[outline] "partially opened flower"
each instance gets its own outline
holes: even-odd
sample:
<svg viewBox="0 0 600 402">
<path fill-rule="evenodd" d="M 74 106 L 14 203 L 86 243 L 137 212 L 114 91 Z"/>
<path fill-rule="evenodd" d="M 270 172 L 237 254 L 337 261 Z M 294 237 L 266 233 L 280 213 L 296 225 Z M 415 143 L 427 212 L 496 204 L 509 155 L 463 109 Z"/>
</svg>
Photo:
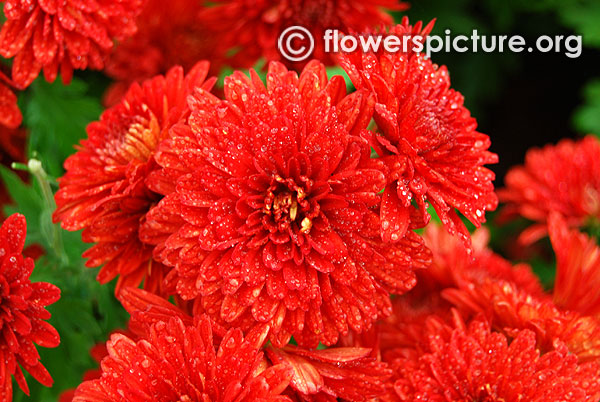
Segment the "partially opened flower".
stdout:
<svg viewBox="0 0 600 402">
<path fill-rule="evenodd" d="M 232 62 L 237 65 L 252 65 L 261 57 L 269 61 L 280 61 L 299 70 L 306 65 L 307 61 L 294 63 L 282 57 L 278 47 L 278 38 L 285 29 L 292 26 L 300 26 L 307 29 L 313 37 L 315 47 L 311 57 L 329 65 L 337 64 L 332 54 L 326 52 L 322 39 L 327 29 L 337 29 L 343 32 L 356 31 L 360 32 L 371 27 L 393 24 L 393 17 L 384 10 L 405 10 L 409 5 L 396 0 L 288 0 L 281 1 L 271 0 L 262 0 L 250 2 L 243 0 L 219 0 L 216 6 L 207 8 L 202 17 L 204 22 L 223 37 L 222 45 L 233 53 Z"/>
<path fill-rule="evenodd" d="M 552 211 L 560 213 L 569 226 L 583 227 L 589 224 L 597 225 L 600 218 L 600 141 L 591 135 L 577 141 L 565 139 L 554 145 L 548 145 L 540 149 L 532 149 L 527 152 L 524 165 L 510 169 L 505 178 L 506 188 L 498 191 L 500 199 L 508 205 L 503 209 L 505 215 L 519 215 L 535 223 L 521 234 L 520 239 L 525 245 L 534 242 L 547 234 L 547 220 Z"/>
<path fill-rule="evenodd" d="M 221 401 L 290 401 L 287 397 L 280 395 L 289 383 L 292 371 L 289 366 L 280 364 L 269 367 L 260 349 L 265 341 L 268 331 L 268 325 L 259 325 L 244 335 L 240 329 L 232 329 L 225 333 L 221 340 L 215 339 L 211 320 L 205 315 L 191 318 L 176 314 L 156 320 L 152 310 L 160 305 L 148 304 L 145 309 L 132 314 L 132 326 L 138 329 L 136 340 L 122 334 L 114 334 L 107 343 L 108 356 L 102 360 L 102 373 L 100 378 L 86 381 L 77 388 L 73 402 L 112 402 L 116 401 L 139 402 L 161 402 L 184 401 L 188 402 Z M 124 294 L 124 299 L 134 299 L 140 293 L 142 298 L 153 297 L 138 289 Z"/>
<path fill-rule="evenodd" d="M 449 301 L 460 310 L 463 316 L 470 317 L 479 314 L 485 315 L 495 330 L 503 332 L 509 336 L 513 336 L 523 329 L 529 329 L 537 335 L 537 347 L 544 352 L 554 350 L 556 346 L 556 341 L 566 344 L 570 352 L 576 355 L 580 361 L 598 361 L 600 357 L 600 321 L 597 317 L 586 316 L 574 311 L 559 309 L 552 301 L 551 296 L 541 297 L 536 297 L 524 290 L 519 288 L 513 283 L 500 280 L 488 280 L 477 285 L 472 285 L 461 289 L 449 288 L 442 291 L 443 297 Z"/>
<path fill-rule="evenodd" d="M 571 354 L 565 345 L 559 342 L 554 351 L 541 354 L 536 344 L 536 335 L 530 330 L 521 330 L 510 339 L 498 332 L 493 332 L 484 320 L 476 319 L 467 326 L 460 322 L 453 330 L 440 327 L 440 332 L 428 334 L 429 346 L 427 352 L 402 359 L 398 359 L 392 364 L 396 369 L 397 379 L 394 384 L 394 391 L 400 401 L 497 401 L 516 402 L 525 400 L 534 402 L 593 401 L 600 399 L 600 381 L 598 375 L 600 368 L 596 363 L 578 363 L 576 356 Z"/>
<path fill-rule="evenodd" d="M 385 383 L 391 375 L 391 370 L 383 363 L 370 356 L 372 349 L 357 347 L 334 347 L 321 350 L 310 350 L 289 345 L 281 349 L 267 347 L 267 355 L 273 364 L 283 363 L 293 368 L 293 374 L 290 381 L 290 388 L 287 393 L 301 401 L 332 401 L 343 400 L 359 402 L 372 400 L 385 392 Z"/>
<path fill-rule="evenodd" d="M 550 239 L 557 256 L 557 262 L 556 275 L 553 294 L 553 299 L 557 306 L 570 310 L 574 310 L 586 315 L 600 316 L 600 249 L 597 244 L 596 240 L 574 230 L 569 229 L 564 219 L 557 213 L 551 213 L 549 220 Z"/>
<path fill-rule="evenodd" d="M 554 296 L 545 292 L 529 266 L 522 264 L 513 265 L 485 247 L 486 234 L 479 229 L 473 236 L 474 253 L 470 257 L 457 239 L 435 225 L 429 225 L 424 232 L 425 243 L 432 251 L 432 264 L 427 270 L 419 271 L 417 285 L 409 292 L 393 300 L 393 314 L 377 326 L 380 339 L 380 347 L 383 357 L 405 353 L 406 347 L 416 348 L 424 342 L 423 329 L 434 320 L 448 321 L 452 307 L 457 308 L 463 316 L 469 319 L 478 314 L 485 315 L 494 329 L 510 337 L 524 329 L 530 330 L 536 334 L 538 348 L 543 351 L 555 350 L 555 342 L 559 340 L 567 345 L 570 352 L 576 354 L 581 361 L 596 360 L 600 357 L 600 320 L 594 315 L 596 292 L 592 291 L 594 284 L 593 273 L 595 249 L 588 241 L 581 243 L 584 239 L 568 233 L 566 227 L 560 226 L 554 228 L 560 265 L 557 278 L 566 284 L 556 283 Z M 583 283 L 574 279 L 582 277 Z"/>
<path fill-rule="evenodd" d="M 376 330 L 380 340 L 380 351 L 387 361 L 391 356 L 404 353 L 406 348 L 417 348 L 428 340 L 423 334 L 424 328 L 435 321 L 445 322 L 451 318 L 452 303 L 441 295 L 469 293 L 488 283 L 506 282 L 530 295 L 547 299 L 539 281 L 528 265 L 524 264 L 513 265 L 487 247 L 489 232 L 484 228 L 477 229 L 473 234 L 473 253 L 469 254 L 460 240 L 446 231 L 438 224 L 433 223 L 426 227 L 423 236 L 426 244 L 432 253 L 432 264 L 425 270 L 417 271 L 417 285 L 410 291 L 392 300 L 393 314 L 378 324 Z M 478 303 L 476 311 L 486 311 L 484 303 Z M 469 310 L 469 316 L 474 310 Z"/>
<path fill-rule="evenodd" d="M 70 82 L 74 69 L 102 69 L 105 58 L 112 48 L 114 39 L 123 39 L 135 33 L 135 18 L 141 11 L 143 0 L 113 0 L 91 1 L 68 0 L 58 1 L 28 0 L 2 0 L 4 4 L 4 15 L 6 19 L 0 32 L 0 55 L 6 58 L 14 58 L 12 68 L 12 78 L 19 87 L 25 88 L 34 80 L 43 68 L 46 80 L 53 82 L 60 71 L 64 83 Z"/>
<path fill-rule="evenodd" d="M 82 240 L 96 244 L 83 255 L 89 259 L 87 265 L 93 267 L 103 265 L 98 276 L 100 282 L 105 283 L 120 275 L 116 291 L 124 285 L 137 286 L 144 278 L 147 289 L 158 290 L 162 279 L 162 267 L 151 259 L 152 248 L 143 244 L 138 237 L 138 230 L 147 212 L 161 197 L 159 193 L 147 187 L 146 179 L 157 167 L 153 156 L 160 141 L 167 137 L 171 126 L 188 115 L 187 96 L 197 87 L 210 88 L 215 80 L 205 81 L 209 63 L 201 62 L 185 77 L 181 67 L 174 67 L 164 76 L 158 76 L 140 85 L 134 84 L 120 103 L 104 112 L 99 121 L 92 123 L 88 126 L 88 138 L 82 141 L 77 152 L 65 161 L 66 174 L 59 179 L 60 189 L 56 194 L 57 209 L 53 217 L 56 222 L 60 221 L 63 228 L 73 231 L 83 229 Z"/>
<path fill-rule="evenodd" d="M 158 74 L 163 74 L 176 65 L 182 66 L 186 72 L 199 60 L 210 60 L 211 73 L 217 75 L 221 67 L 225 49 L 220 39 L 205 26 L 198 16 L 203 9 L 202 1 L 194 0 L 174 0 L 167 2 L 163 0 L 147 0 L 142 12 L 136 20 L 137 30 L 136 34 L 118 44 L 107 60 L 104 72 L 117 82 L 110 87 L 105 97 L 107 105 L 116 104 L 126 91 L 132 82 L 141 82 Z"/>
<path fill-rule="evenodd" d="M 164 264 L 174 267 L 167 278 L 170 288 L 185 300 L 196 299 L 196 311 L 204 311 L 221 324 L 245 329 L 260 321 L 271 325 L 270 341 L 282 347 L 293 336 L 300 345 L 316 347 L 319 342 L 330 345 L 350 329 L 360 332 L 369 328 L 374 321 L 390 312 L 389 292 L 402 293 L 415 285 L 414 269 L 427 266 L 430 256 L 418 235 L 410 230 L 394 245 L 382 243 L 379 233 L 378 205 L 385 179 L 381 164 L 371 159 L 368 144 L 359 136 L 370 120 L 371 97 L 362 90 L 346 97 L 344 80 L 338 76 L 328 81 L 324 66 L 313 60 L 299 76 L 276 62 L 270 63 L 266 87 L 254 72 L 248 77 L 238 71 L 225 80 L 225 101 L 199 89 L 190 100 L 192 111 L 188 124 L 173 128 L 174 137 L 162 143 L 156 156 L 164 177 L 178 177 L 176 191 L 168 195 L 149 214 L 140 234 L 158 243 L 156 251 Z"/>
<path fill-rule="evenodd" d="M 459 235 L 466 245 L 470 245 L 470 236 L 455 209 L 459 211 L 477 227 L 485 220 L 485 212 L 496 208 L 497 200 L 492 182 L 494 174 L 483 165 L 497 162 L 497 155 L 488 151 L 490 140 L 488 136 L 476 131 L 477 123 L 464 106 L 462 95 L 450 88 L 450 81 L 447 69 L 434 64 L 424 55 L 410 51 L 393 53 L 355 53 L 341 56 L 341 63 L 356 88 L 368 90 L 377 96 L 374 117 L 379 131 L 370 133 L 370 143 L 390 171 L 381 208 L 382 237 L 387 241 L 397 241 L 401 239 L 409 226 L 413 209 L 417 208 L 423 221 L 428 222 L 427 202 L 431 204 L 448 230 Z M 413 27 L 404 19 L 402 24 L 390 29 L 389 33 L 397 35 L 417 35 L 426 36 L 432 26 L 421 29 L 420 23 Z"/>
<path fill-rule="evenodd" d="M 36 349 L 36 345 L 44 347 L 56 347 L 60 342 L 59 334 L 47 321 L 51 314 L 44 308 L 60 299 L 60 290 L 52 284 L 41 282 L 31 282 L 29 278 L 34 268 L 34 261 L 30 258 L 24 258 L 22 254 L 26 235 L 26 224 L 25 217 L 19 214 L 14 214 L 5 220 L 0 229 L 0 325 L 2 336 L 0 343 L 0 401 L 12 401 L 12 375 L 23 392 L 29 395 L 29 389 L 22 370 L 26 371 L 44 386 L 51 386 L 53 381 L 50 375 L 40 361 L 40 357 Z"/>
</svg>

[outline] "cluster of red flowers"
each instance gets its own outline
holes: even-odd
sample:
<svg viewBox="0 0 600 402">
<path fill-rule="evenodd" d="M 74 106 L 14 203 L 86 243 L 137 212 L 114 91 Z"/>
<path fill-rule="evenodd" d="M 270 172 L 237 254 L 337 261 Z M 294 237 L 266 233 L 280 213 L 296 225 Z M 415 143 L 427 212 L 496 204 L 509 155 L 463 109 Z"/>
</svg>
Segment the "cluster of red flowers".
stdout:
<svg viewBox="0 0 600 402">
<path fill-rule="evenodd" d="M 600 250 L 592 238 L 572 228 L 596 224 L 600 204 L 596 175 L 600 145 L 593 137 L 530 153 L 525 167 L 512 171 L 500 196 L 509 204 L 504 213 L 537 221 L 531 232 L 548 234 L 558 256 L 556 282 L 551 293 L 544 290 L 527 264 L 513 265 L 487 248 L 485 213 L 498 207 L 492 172 L 485 165 L 497 162 L 488 136 L 477 131 L 477 124 L 463 104 L 462 95 L 451 88 L 447 70 L 418 53 L 360 53 L 341 55 L 339 61 L 357 89 L 349 94 L 343 76 L 328 77 L 324 63 L 335 61 L 318 50 L 300 73 L 277 61 L 274 39 L 287 25 L 309 25 L 317 36 L 324 28 L 340 28 L 349 32 L 374 29 L 393 20 L 381 8 L 403 9 L 398 1 L 219 1 L 216 6 L 196 9 L 192 1 L 176 0 L 169 13 L 161 14 L 164 2 L 133 0 L 80 2 L 5 0 L 6 21 L 0 33 L 0 55 L 14 57 L 12 86 L 27 87 L 43 68 L 47 80 L 54 80 L 59 69 L 67 82 L 74 68 L 102 68 L 115 39 L 122 41 L 106 62 L 107 73 L 121 82 L 109 94 L 110 107 L 87 130 L 87 137 L 65 163 L 66 173 L 59 180 L 54 221 L 67 230 L 80 231 L 91 248 L 83 254 L 89 267 L 101 267 L 97 278 L 102 284 L 117 278 L 116 295 L 131 316 L 128 330 L 114 333 L 101 351 L 101 368 L 61 399 L 79 402 L 146 401 L 443 401 L 466 400 L 597 401 L 600 395 Z M 20 366 L 46 386 L 52 383 L 33 345 L 56 347 L 59 335 L 44 320 L 50 318 L 44 307 L 59 299 L 57 287 L 28 281 L 34 262 L 21 256 L 25 238 L 24 219 L 15 214 L 0 229 L 0 382 L 6 391 L 1 401 L 11 401 L 12 374 L 23 390 L 28 391 Z M 269 60 L 265 83 L 253 69 L 247 75 L 238 70 L 225 78 L 222 95 L 212 91 L 217 79 L 207 78 L 224 64 L 251 65 L 261 56 Z M 388 31 L 398 35 L 427 35 L 433 26 L 411 25 L 405 20 Z M 2 104 L 13 128 L 21 117 L 8 86 Z M 238 50 L 228 55 L 200 35 L 220 31 L 222 48 Z M 237 21 L 226 33 L 215 21 Z M 462 217 L 480 229 L 471 236 Z M 131 64 L 136 53 L 144 62 Z"/>
</svg>

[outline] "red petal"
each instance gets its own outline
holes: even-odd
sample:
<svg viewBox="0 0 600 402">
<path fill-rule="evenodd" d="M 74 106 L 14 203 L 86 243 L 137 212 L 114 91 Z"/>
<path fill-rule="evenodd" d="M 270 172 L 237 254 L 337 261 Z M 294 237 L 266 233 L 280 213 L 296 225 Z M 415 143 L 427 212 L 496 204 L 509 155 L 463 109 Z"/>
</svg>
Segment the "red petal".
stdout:
<svg viewBox="0 0 600 402">
<path fill-rule="evenodd" d="M 398 197 L 394 188 L 391 186 L 385 189 L 381 206 L 381 235 L 384 242 L 396 242 L 401 240 L 404 236 L 408 228 L 410 222 L 409 215 L 410 215 L 409 208 L 402 205 Z"/>
</svg>

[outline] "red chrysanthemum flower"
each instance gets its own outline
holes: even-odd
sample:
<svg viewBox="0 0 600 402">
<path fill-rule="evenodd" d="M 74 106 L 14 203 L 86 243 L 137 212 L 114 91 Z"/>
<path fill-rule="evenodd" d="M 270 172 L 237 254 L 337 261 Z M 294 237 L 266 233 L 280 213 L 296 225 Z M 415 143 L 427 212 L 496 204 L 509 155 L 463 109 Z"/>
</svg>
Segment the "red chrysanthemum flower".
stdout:
<svg viewBox="0 0 600 402">
<path fill-rule="evenodd" d="M 346 32 L 356 31 L 360 32 L 375 26 L 389 25 L 393 23 L 393 17 L 382 10 L 386 9 L 398 11 L 408 9 L 408 4 L 395 0 L 263 0 L 256 1 L 238 0 L 218 0 L 217 6 L 207 8 L 202 15 L 203 21 L 222 37 L 222 45 L 234 53 L 232 61 L 236 66 L 253 65 L 261 56 L 268 61 L 280 61 L 300 71 L 308 62 L 291 62 L 282 57 L 277 44 L 278 38 L 285 29 L 292 26 L 301 26 L 309 30 L 314 38 L 315 47 L 311 57 L 329 65 L 337 64 L 332 54 L 326 53 L 322 39 L 327 29 L 336 29 Z"/>
<path fill-rule="evenodd" d="M 333 402 L 343 400 L 358 402 L 372 400 L 385 392 L 385 383 L 392 373 L 385 363 L 379 362 L 371 356 L 371 349 L 358 347 L 337 347 L 320 350 L 309 350 L 289 345 L 282 349 L 268 347 L 266 351 L 269 358 L 273 364 L 283 363 L 293 368 L 293 374 L 287 394 L 297 401 Z"/>
<path fill-rule="evenodd" d="M 476 131 L 477 124 L 463 104 L 463 98 L 461 94 L 451 89 L 449 76 L 445 67 L 438 67 L 422 54 L 414 53 L 360 53 L 341 55 L 341 64 L 352 80 L 356 88 L 368 90 L 376 95 L 377 102 L 374 117 L 380 131 L 371 135 L 370 143 L 390 171 L 381 209 L 382 233 L 384 240 L 393 242 L 401 239 L 409 226 L 411 211 L 416 206 L 422 215 L 423 221 L 428 222 L 427 202 L 431 203 L 441 220 L 451 233 L 458 233 L 466 245 L 470 245 L 470 235 L 455 210 L 456 208 L 477 227 L 485 220 L 485 211 L 493 209 L 498 205 L 492 182 L 494 174 L 483 165 L 497 162 L 497 155 L 488 151 L 490 144 L 489 137 Z M 390 29 L 389 33 L 397 35 L 425 35 L 431 30 L 431 24 L 421 31 L 421 22 L 412 28 L 405 17 L 402 24 Z"/>
<path fill-rule="evenodd" d="M 538 292 L 535 286 L 527 286 L 528 281 L 516 281 L 506 277 L 487 278 L 455 288 L 448 288 L 442 291 L 442 296 L 459 308 L 465 315 L 483 313 L 488 317 L 495 328 L 508 334 L 523 329 L 529 329 L 537 333 L 539 346 L 544 350 L 552 350 L 555 340 L 558 339 L 568 345 L 570 351 L 576 354 L 583 360 L 595 360 L 600 358 L 600 314 L 597 287 L 599 249 L 593 240 L 575 230 L 570 231 L 562 217 L 557 212 L 551 212 L 549 218 L 551 240 L 557 256 L 557 272 L 553 295 Z"/>
<path fill-rule="evenodd" d="M 524 165 L 510 169 L 505 178 L 506 188 L 497 191 L 500 199 L 507 204 L 503 211 L 505 215 L 520 215 L 536 223 L 520 234 L 520 241 L 526 244 L 530 244 L 547 234 L 547 220 L 550 212 L 555 211 L 560 213 L 569 225 L 581 227 L 590 223 L 597 225 L 600 218 L 600 142 L 592 135 L 578 141 L 564 139 L 556 145 L 548 145 L 541 149 L 532 149 L 527 152 Z"/>
<path fill-rule="evenodd" d="M 576 356 L 572 355 L 564 345 L 559 343 L 554 351 L 542 354 L 537 347 L 535 334 L 527 330 L 519 331 L 510 342 L 504 335 L 492 331 L 485 321 L 476 319 L 466 327 L 461 322 L 451 331 L 445 328 L 436 333 L 429 334 L 429 350 L 414 357 L 396 360 L 393 364 L 399 377 L 393 385 L 397 397 L 390 400 L 411 401 L 423 400 L 432 401 L 497 401 L 516 402 L 525 400 L 534 402 L 585 401 L 594 401 L 600 398 L 599 366 L 595 363 L 578 364 Z"/>
<path fill-rule="evenodd" d="M 114 39 L 123 39 L 135 33 L 135 18 L 142 8 L 143 0 L 91 0 L 87 1 L 71 0 L 56 1 L 28 0 L 2 0 L 4 4 L 4 15 L 6 19 L 0 32 L 0 55 L 6 58 L 14 57 L 12 69 L 12 78 L 19 87 L 25 88 L 36 78 L 43 69 L 46 80 L 53 82 L 60 70 L 64 83 L 69 83 L 74 69 L 102 69 L 104 60 L 112 48 Z"/>
<path fill-rule="evenodd" d="M 599 360 L 600 356 L 600 320 L 594 317 L 582 315 L 574 311 L 560 310 L 552 301 L 550 297 L 535 297 L 518 287 L 513 283 L 500 280 L 488 280 L 476 286 L 472 285 L 461 289 L 449 288 L 442 291 L 443 297 L 457 307 L 465 317 L 483 313 L 495 329 L 512 336 L 524 329 L 529 329 L 537 335 L 537 343 L 539 348 L 544 351 L 550 351 L 554 349 L 558 340 L 567 345 L 570 352 L 576 354 L 581 361 Z"/>
<path fill-rule="evenodd" d="M 600 249 L 595 240 L 575 230 L 569 230 L 565 221 L 558 213 L 551 213 L 549 217 L 549 229 L 550 239 L 556 253 L 557 261 L 556 275 L 553 294 L 553 299 L 556 305 L 565 309 L 577 311 L 585 315 L 600 316 Z"/>
<path fill-rule="evenodd" d="M 199 60 L 210 60 L 211 74 L 217 75 L 221 67 L 225 49 L 217 36 L 208 30 L 199 17 L 202 8 L 202 2 L 197 0 L 175 0 L 167 2 L 163 0 L 148 0 L 137 20 L 137 31 L 135 35 L 119 44 L 106 62 L 105 73 L 119 82 L 110 87 L 105 97 L 105 102 L 109 105 L 117 103 L 132 82 L 141 82 L 158 74 L 163 74 L 174 65 L 182 66 L 186 72 Z"/>
<path fill-rule="evenodd" d="M 180 125 L 172 130 L 174 137 L 161 143 L 156 159 L 164 168 L 163 174 L 178 178 L 176 191 L 163 199 L 149 214 L 141 233 L 146 240 L 158 242 L 157 252 L 164 263 L 174 267 L 167 278 L 170 287 L 184 299 L 197 299 L 196 307 L 226 326 L 248 328 L 258 321 L 272 324 L 270 340 L 279 347 L 285 345 L 293 335 L 300 345 L 314 347 L 320 342 L 330 346 L 350 328 L 361 332 L 390 310 L 389 292 L 402 293 L 415 285 L 414 269 L 428 266 L 430 254 L 413 230 L 393 246 L 381 242 L 377 207 L 381 201 L 378 192 L 386 185 L 380 163 L 371 159 L 368 144 L 359 136 L 370 120 L 370 98 L 362 90 L 346 97 L 344 80 L 338 76 L 328 82 L 324 66 L 313 60 L 299 76 L 276 62 L 270 63 L 266 88 L 254 72 L 248 77 L 238 72 L 225 80 L 225 101 L 199 90 L 190 101 L 192 110 L 188 125 Z M 172 234 L 165 242 L 165 234 Z"/>
<path fill-rule="evenodd" d="M 232 329 L 225 333 L 220 341 L 213 338 L 213 325 L 206 315 L 196 316 L 193 320 L 182 313 L 162 314 L 163 310 L 169 312 L 176 307 L 165 307 L 159 298 L 136 289 L 123 294 L 125 306 L 129 308 L 140 301 L 149 300 L 144 309 L 133 313 L 131 326 L 136 329 L 136 341 L 123 334 L 113 335 L 107 345 L 108 355 L 102 362 L 102 374 L 100 378 L 82 383 L 76 390 L 73 402 L 151 402 L 257 401 L 290 401 L 287 397 L 280 395 L 288 385 L 292 374 L 291 367 L 282 364 L 269 367 L 261 351 L 269 330 L 268 325 L 259 325 L 244 335 L 240 329 Z"/>
<path fill-rule="evenodd" d="M 19 386 L 25 393 L 30 394 L 22 369 L 30 373 L 37 381 L 46 386 L 51 386 L 53 381 L 50 375 L 40 361 L 40 357 L 36 349 L 36 345 L 44 347 L 56 347 L 60 342 L 59 334 L 47 321 L 51 314 L 44 308 L 60 299 L 60 290 L 52 284 L 41 282 L 30 282 L 29 278 L 34 268 L 34 261 L 30 258 L 24 258 L 22 254 L 26 235 L 26 224 L 25 217 L 19 214 L 14 214 L 5 220 L 0 229 L 0 327 L 2 334 L 0 345 L 0 402 L 12 402 L 12 378 L 13 374 Z"/>
<path fill-rule="evenodd" d="M 378 325 L 377 329 L 380 339 L 380 349 L 387 361 L 396 355 L 404 353 L 406 348 L 420 348 L 427 339 L 422 334 L 427 325 L 448 321 L 451 316 L 452 302 L 462 306 L 453 295 L 477 294 L 481 298 L 474 297 L 461 299 L 465 306 L 462 310 L 468 317 L 475 312 L 487 312 L 492 316 L 494 301 L 485 298 L 476 292 L 482 286 L 485 290 L 490 283 L 501 288 L 503 282 L 527 295 L 537 297 L 550 304 L 549 297 L 543 290 L 537 278 L 526 264 L 513 265 L 486 247 L 489 235 L 485 228 L 478 229 L 473 235 L 473 254 L 469 254 L 459 239 L 442 229 L 440 225 L 432 224 L 425 229 L 424 236 L 425 242 L 432 252 L 432 265 L 426 270 L 419 271 L 417 275 L 417 285 L 409 292 L 393 300 L 393 314 Z M 527 328 L 526 319 L 522 319 L 523 328 Z M 498 326 L 504 325 L 505 321 L 499 322 Z M 508 320 L 508 326 L 515 322 Z M 449 300 L 445 300 L 442 295 L 447 296 Z"/>
<path fill-rule="evenodd" d="M 141 243 L 138 237 L 138 229 L 148 210 L 161 199 L 160 195 L 147 186 L 146 181 L 151 172 L 157 167 L 153 156 L 159 142 L 167 136 L 170 128 L 189 113 L 186 100 L 194 88 L 204 85 L 209 90 L 215 80 L 205 81 L 209 64 L 201 61 L 185 78 L 181 67 L 173 67 L 165 77 L 158 76 L 140 85 L 134 84 L 120 103 L 105 111 L 98 122 L 91 123 L 88 127 L 88 138 L 81 142 L 78 152 L 65 161 L 66 174 L 59 179 L 60 189 L 56 195 L 57 208 L 53 220 L 62 222 L 62 227 L 68 230 L 84 230 L 82 236 L 85 242 L 97 243 L 83 255 L 88 258 L 87 265 L 91 267 L 103 265 L 98 276 L 100 282 L 105 283 L 120 275 L 117 287 L 117 292 L 123 285 L 136 286 L 146 277 L 145 287 L 155 291 L 159 288 L 162 277 L 162 267 L 151 260 L 152 248 Z"/>
<path fill-rule="evenodd" d="M 443 322 L 448 320 L 451 316 L 452 303 L 442 298 L 442 292 L 461 292 L 461 289 L 477 289 L 480 285 L 488 282 L 505 281 L 533 295 L 548 299 L 537 278 L 528 265 L 524 264 L 513 265 L 487 248 L 489 234 L 485 228 L 480 228 L 473 233 L 473 253 L 469 254 L 460 240 L 446 231 L 438 224 L 431 224 L 425 229 L 423 237 L 426 245 L 432 252 L 432 263 L 428 270 L 417 271 L 417 285 L 409 292 L 393 300 L 393 314 L 377 325 L 377 332 L 380 339 L 380 352 L 385 355 L 402 353 L 405 347 L 414 348 L 428 340 L 422 335 L 426 324 L 436 317 Z"/>
</svg>

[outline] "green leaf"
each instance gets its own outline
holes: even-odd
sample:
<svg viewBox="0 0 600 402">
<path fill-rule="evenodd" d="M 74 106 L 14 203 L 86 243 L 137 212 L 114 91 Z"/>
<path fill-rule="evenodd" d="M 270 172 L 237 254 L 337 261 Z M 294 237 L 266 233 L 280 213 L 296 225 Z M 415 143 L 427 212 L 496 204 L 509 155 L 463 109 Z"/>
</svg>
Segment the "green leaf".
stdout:
<svg viewBox="0 0 600 402">
<path fill-rule="evenodd" d="M 564 24 L 572 28 L 578 34 L 582 36 L 583 42 L 586 46 L 600 47 L 600 2 L 593 0 L 582 0 L 578 1 L 563 2 L 559 10 L 559 14 L 560 18 Z"/>
<path fill-rule="evenodd" d="M 593 133 L 600 137 L 600 79 L 595 79 L 587 84 L 584 89 L 584 104 L 577 109 L 573 117 L 573 122 L 576 129 L 582 133 Z"/>
<path fill-rule="evenodd" d="M 88 92 L 88 84 L 75 77 L 69 86 L 65 86 L 58 80 L 51 84 L 46 82 L 43 78 L 39 78 L 31 86 L 23 105 L 24 117 L 24 123 L 31 130 L 28 147 L 29 156 L 34 152 L 38 154 L 47 172 L 52 176 L 57 177 L 61 175 L 63 171 L 62 165 L 67 156 L 74 152 L 73 145 L 86 136 L 86 126 L 92 121 L 97 119 L 102 111 L 102 107 L 98 96 L 92 97 Z"/>
</svg>

